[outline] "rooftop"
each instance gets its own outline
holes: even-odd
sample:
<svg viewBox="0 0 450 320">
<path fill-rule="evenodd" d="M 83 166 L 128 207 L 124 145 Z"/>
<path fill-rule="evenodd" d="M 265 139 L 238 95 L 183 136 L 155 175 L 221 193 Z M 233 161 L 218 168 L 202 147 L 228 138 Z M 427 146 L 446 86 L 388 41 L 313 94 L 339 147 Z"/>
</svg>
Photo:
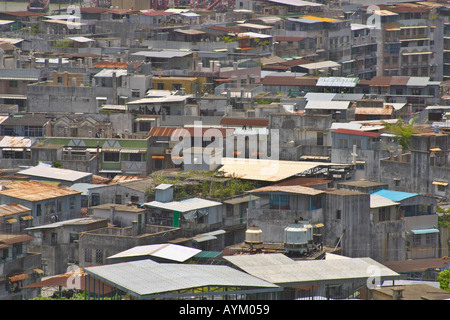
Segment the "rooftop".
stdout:
<svg viewBox="0 0 450 320">
<path fill-rule="evenodd" d="M 246 255 L 224 256 L 223 258 L 242 270 L 252 275 L 261 279 L 279 285 L 298 286 L 324 284 L 331 283 L 336 284 L 356 280 L 368 279 L 370 275 L 367 271 L 370 266 L 379 266 L 379 276 L 383 279 L 398 279 L 400 275 L 370 258 L 352 258 L 299 261 L 292 260 L 283 254 L 276 254 L 262 254 Z"/>
<path fill-rule="evenodd" d="M 402 201 L 409 198 L 419 195 L 420 194 L 415 193 L 411 193 L 405 192 L 383 189 L 377 191 L 371 194 L 375 194 L 391 200 L 394 201 Z"/>
<path fill-rule="evenodd" d="M 279 186 L 281 185 L 275 186 L 269 186 L 251 190 L 247 192 L 254 193 L 265 193 L 278 192 L 296 194 L 310 195 L 314 196 L 317 195 L 322 194 L 325 192 L 320 190 L 308 187 L 300 186 L 301 185 L 283 186 Z"/>
<path fill-rule="evenodd" d="M 173 244 L 169 244 L 158 244 L 137 246 L 127 250 L 118 253 L 107 258 L 110 259 L 115 259 L 126 258 L 141 257 L 150 256 L 178 262 L 183 262 L 201 252 L 201 250 L 189 247 Z"/>
<path fill-rule="evenodd" d="M 225 293 L 233 293 L 233 288 L 240 288 L 242 292 L 248 290 L 256 290 L 260 292 L 268 291 L 272 292 L 282 290 L 278 286 L 227 266 L 212 265 L 157 263 L 150 260 L 140 260 L 138 261 L 126 262 L 86 268 L 83 270 L 88 274 L 113 285 L 123 291 L 131 294 L 139 299 L 167 298 L 185 296 L 226 294 L 221 290 L 218 292 L 201 290 L 201 293 L 195 293 L 189 289 L 209 287 L 209 286 L 230 288 Z"/>
<path fill-rule="evenodd" d="M 23 181 L 25 182 L 20 182 L 8 184 L 6 189 L 0 191 L 0 196 L 7 196 L 15 198 L 22 199 L 28 201 L 38 201 L 66 196 L 76 195 L 81 193 L 80 191 L 72 190 L 68 188 L 55 186 L 46 183 L 34 181 Z"/>
<path fill-rule="evenodd" d="M 24 176 L 46 178 L 54 180 L 71 181 L 73 182 L 84 178 L 92 176 L 92 173 L 78 171 L 66 169 L 58 168 L 43 166 L 36 166 L 23 170 L 19 171 L 17 174 Z"/>
</svg>

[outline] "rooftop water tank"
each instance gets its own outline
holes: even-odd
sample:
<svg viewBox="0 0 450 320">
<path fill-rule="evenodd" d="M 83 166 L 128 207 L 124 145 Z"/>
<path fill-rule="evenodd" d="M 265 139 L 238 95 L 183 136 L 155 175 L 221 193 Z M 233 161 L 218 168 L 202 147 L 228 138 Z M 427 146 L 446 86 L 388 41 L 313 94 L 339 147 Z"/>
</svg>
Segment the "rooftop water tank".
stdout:
<svg viewBox="0 0 450 320">
<path fill-rule="evenodd" d="M 288 225 L 285 229 L 285 242 L 284 244 L 286 253 L 297 253 L 301 254 L 307 252 L 313 236 L 312 226 L 307 223 L 303 222 L 304 221 L 299 222 L 295 221 L 297 223 Z"/>
<path fill-rule="evenodd" d="M 248 228 L 245 233 L 245 243 L 250 244 L 261 244 L 262 242 L 262 231 L 259 227 L 253 226 L 249 228 Z"/>
</svg>

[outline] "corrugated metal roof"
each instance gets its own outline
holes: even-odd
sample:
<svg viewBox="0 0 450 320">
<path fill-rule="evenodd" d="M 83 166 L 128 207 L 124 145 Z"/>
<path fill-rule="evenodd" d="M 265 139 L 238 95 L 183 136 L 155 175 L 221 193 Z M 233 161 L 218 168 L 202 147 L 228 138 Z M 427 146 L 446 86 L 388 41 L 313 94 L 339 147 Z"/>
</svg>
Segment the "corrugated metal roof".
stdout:
<svg viewBox="0 0 450 320">
<path fill-rule="evenodd" d="M 398 202 L 415 196 L 420 195 L 416 193 L 412 193 L 383 189 L 377 191 L 371 194 L 375 194 L 391 200 L 393 201 L 397 201 Z"/>
<path fill-rule="evenodd" d="M 73 195 L 80 194 L 81 192 L 69 189 L 70 188 L 54 186 L 49 184 L 35 181 L 24 181 L 24 182 L 8 184 L 7 189 L 1 190 L 0 195 L 3 195 L 16 198 L 23 199 L 29 201 L 38 201 L 42 200 L 55 198 L 63 196 Z"/>
<path fill-rule="evenodd" d="M 241 179 L 264 181 L 269 181 L 274 182 L 283 180 L 321 166 L 331 166 L 338 165 L 335 163 L 312 162 L 302 161 L 285 161 L 262 159 L 249 159 L 227 158 L 222 158 L 222 166 L 219 171 L 223 172 L 228 176 L 234 176 Z"/>
<path fill-rule="evenodd" d="M 327 87 L 355 87 L 359 81 L 359 78 L 339 77 L 320 77 L 317 82 L 316 86 Z"/>
<path fill-rule="evenodd" d="M 201 252 L 201 250 L 189 247 L 173 244 L 156 244 L 150 245 L 137 246 L 108 257 L 108 259 L 115 259 L 128 257 L 151 256 L 179 262 L 183 262 Z"/>
<path fill-rule="evenodd" d="M 251 126 L 255 126 L 266 127 L 270 124 L 268 119 L 248 118 L 227 118 L 225 117 L 221 119 L 220 124 L 223 125 L 229 125 L 244 126 L 242 125 Z"/>
<path fill-rule="evenodd" d="M 234 129 L 213 128 L 201 127 L 203 128 L 185 127 L 152 127 L 149 132 L 148 136 L 153 137 L 185 137 L 189 135 L 192 137 L 197 137 L 199 134 L 202 138 L 204 136 L 207 130 L 211 129 L 220 131 L 223 137 L 229 136 L 233 134 Z"/>
<path fill-rule="evenodd" d="M 24 176 L 36 177 L 52 179 L 58 180 L 69 181 L 75 181 L 84 178 L 92 176 L 92 173 L 86 172 L 77 171 L 68 169 L 57 168 L 44 166 L 36 166 L 30 168 L 19 171 L 17 174 Z"/>
<path fill-rule="evenodd" d="M 258 288 L 260 290 L 278 291 L 282 289 L 273 284 L 227 266 L 190 264 L 160 264 L 147 260 L 140 260 L 131 262 L 121 263 L 85 268 L 84 271 L 97 278 L 108 282 L 116 287 L 141 299 L 147 299 L 162 295 L 167 295 L 182 296 L 181 290 L 210 286 L 225 287 L 236 287 L 252 289 Z M 224 292 L 202 292 L 202 295 L 207 295 L 224 294 Z M 184 294 L 192 296 L 193 292 L 189 291 Z M 233 293 L 230 289 L 227 293 Z"/>
<path fill-rule="evenodd" d="M 445 258 L 427 259 L 415 259 L 411 260 L 391 261 L 386 261 L 382 264 L 393 270 L 397 272 L 415 272 L 424 271 L 430 269 L 437 269 L 435 268 L 441 269 L 445 267 L 446 265 L 450 263 L 450 257 L 443 257 Z"/>
<path fill-rule="evenodd" d="M 368 258 L 354 258 L 344 259 L 322 260 L 295 261 L 281 254 L 256 254 L 254 255 L 247 255 L 225 256 L 223 258 L 248 273 L 259 278 L 276 284 L 301 285 L 305 285 L 325 283 L 340 283 L 355 280 L 360 280 L 369 278 L 372 274 L 367 272 L 368 268 L 375 266 L 379 268 L 379 276 L 383 279 L 397 279 L 400 275 L 372 259 Z"/>
<path fill-rule="evenodd" d="M 269 186 L 251 190 L 247 192 L 254 193 L 264 193 L 279 192 L 295 194 L 312 195 L 318 195 L 323 193 L 325 192 L 317 189 L 306 187 L 298 185 L 288 186 L 277 186 L 273 185 L 275 186 Z"/>
<path fill-rule="evenodd" d="M 370 197 L 370 208 L 376 208 L 394 206 L 399 205 L 399 203 L 386 198 L 376 194 L 371 194 Z"/>
<path fill-rule="evenodd" d="M 22 205 L 15 203 L 10 203 L 6 204 L 0 205 L 0 217 L 5 216 L 13 215 L 26 212 L 31 211 L 31 209 Z"/>
<path fill-rule="evenodd" d="M 363 136 L 372 137 L 377 137 L 381 135 L 381 133 L 375 132 L 371 132 L 356 130 L 340 128 L 339 129 L 333 130 L 332 133 L 344 134 L 351 135 Z"/>
<path fill-rule="evenodd" d="M 312 100 L 308 101 L 305 107 L 305 109 L 313 109 L 332 110 L 347 110 L 350 106 L 351 102 L 349 101 L 329 101 L 315 100 Z"/>
<path fill-rule="evenodd" d="M 4 147 L 15 148 L 27 148 L 31 147 L 32 143 L 32 140 L 28 138 L 23 137 L 11 136 L 5 136 L 0 142 L 0 148 L 6 148 Z"/>
<path fill-rule="evenodd" d="M 140 56 L 152 58 L 162 58 L 166 59 L 177 58 L 188 56 L 193 54 L 193 52 L 185 51 L 165 50 L 161 51 L 140 51 L 132 54 L 130 55 L 136 56 Z"/>
<path fill-rule="evenodd" d="M 157 201 L 152 201 L 143 204 L 146 206 L 168 210 L 171 210 L 181 212 L 187 212 L 195 210 L 222 205 L 222 203 L 205 199 L 197 198 L 185 199 L 187 200 L 167 202 L 165 203 Z"/>
</svg>

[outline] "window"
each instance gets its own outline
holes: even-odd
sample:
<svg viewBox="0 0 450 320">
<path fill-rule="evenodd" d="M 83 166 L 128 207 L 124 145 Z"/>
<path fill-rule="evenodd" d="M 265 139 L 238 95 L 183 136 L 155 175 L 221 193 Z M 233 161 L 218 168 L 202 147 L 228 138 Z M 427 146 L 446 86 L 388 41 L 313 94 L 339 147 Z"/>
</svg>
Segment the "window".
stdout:
<svg viewBox="0 0 450 320">
<path fill-rule="evenodd" d="M 181 90 L 182 86 L 181 84 L 172 84 L 172 90 Z"/>
<path fill-rule="evenodd" d="M 140 98 L 140 91 L 138 90 L 132 89 L 132 97 L 138 98 L 139 96 Z"/>
<path fill-rule="evenodd" d="M 430 234 L 426 234 L 426 244 L 428 245 L 432 245 L 436 244 L 436 234 L 432 233 Z"/>
<path fill-rule="evenodd" d="M 13 88 L 17 88 L 18 86 L 18 81 L 16 80 L 10 80 L 9 83 L 9 87 Z"/>
<path fill-rule="evenodd" d="M 120 154 L 117 152 L 104 152 L 103 155 L 103 161 L 108 162 L 119 162 L 120 160 Z"/>
<path fill-rule="evenodd" d="M 312 196 L 310 200 L 310 210 L 314 210 L 322 208 L 322 196 L 320 195 L 316 195 L 318 196 Z"/>
<path fill-rule="evenodd" d="M 103 264 L 103 250 L 101 249 L 97 249 L 96 251 L 95 258 L 95 262 L 99 264 Z"/>
<path fill-rule="evenodd" d="M 91 205 L 93 206 L 96 206 L 100 204 L 100 194 L 98 193 L 93 193 L 91 197 L 91 203 L 92 201 Z"/>
<path fill-rule="evenodd" d="M 75 198 L 73 197 L 71 197 L 69 201 L 70 203 L 70 208 L 71 210 L 75 209 Z"/>
<path fill-rule="evenodd" d="M 390 208 L 388 207 L 383 207 L 379 209 L 379 221 L 386 221 L 390 220 Z"/>
<path fill-rule="evenodd" d="M 88 248 L 86 248 L 84 252 L 84 261 L 90 263 L 92 262 L 92 249 Z"/>
<path fill-rule="evenodd" d="M 42 209 L 41 204 L 37 204 L 36 215 L 37 216 L 41 216 L 42 212 Z"/>
<path fill-rule="evenodd" d="M 142 160 L 142 154 L 138 153 L 130 153 L 129 156 L 129 161 L 137 162 L 141 162 Z"/>
<path fill-rule="evenodd" d="M 139 201 L 139 197 L 137 196 L 133 196 L 133 194 L 130 198 L 130 201 L 133 203 L 138 203 Z"/>
<path fill-rule="evenodd" d="M 164 90 L 164 83 L 157 83 L 157 90 Z"/>
<path fill-rule="evenodd" d="M 340 139 L 338 140 L 339 146 L 339 148 L 348 148 L 348 139 Z"/>
<path fill-rule="evenodd" d="M 361 149 L 361 140 L 352 140 L 352 146 L 355 145 L 356 145 L 358 149 Z"/>
<path fill-rule="evenodd" d="M 440 192 L 445 192 L 446 186 L 442 185 L 437 185 L 437 190 Z"/>
<path fill-rule="evenodd" d="M 289 195 L 285 195 L 271 194 L 269 198 L 269 204 L 271 209 L 289 209 Z"/>
<path fill-rule="evenodd" d="M 70 233 L 69 237 L 69 241 L 70 243 L 74 243 L 74 242 L 79 240 L 79 234 L 75 233 Z"/>
<path fill-rule="evenodd" d="M 122 204 L 122 196 L 123 195 L 117 194 L 115 196 L 115 203 L 118 204 Z"/>
<path fill-rule="evenodd" d="M 318 146 L 322 146 L 324 141 L 323 137 L 323 133 L 321 132 L 317 132 L 317 144 Z"/>
<path fill-rule="evenodd" d="M 421 242 L 422 238 L 421 235 L 413 235 L 413 245 L 416 246 L 420 246 L 422 241 Z"/>
<path fill-rule="evenodd" d="M 394 179 L 394 184 L 397 188 L 400 184 L 400 179 Z"/>
<path fill-rule="evenodd" d="M 336 210 L 336 219 L 339 220 L 341 219 L 341 210 Z"/>
<path fill-rule="evenodd" d="M 153 163 L 154 165 L 154 169 L 163 169 L 163 163 L 162 159 L 154 159 Z"/>
</svg>

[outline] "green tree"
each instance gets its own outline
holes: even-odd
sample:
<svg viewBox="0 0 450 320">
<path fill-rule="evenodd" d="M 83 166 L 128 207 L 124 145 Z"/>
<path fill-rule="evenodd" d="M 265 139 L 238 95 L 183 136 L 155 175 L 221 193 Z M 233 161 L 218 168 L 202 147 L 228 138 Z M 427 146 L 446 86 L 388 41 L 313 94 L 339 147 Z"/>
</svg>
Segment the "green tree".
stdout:
<svg viewBox="0 0 450 320">
<path fill-rule="evenodd" d="M 450 268 L 439 273 L 438 276 L 437 280 L 438 280 L 440 284 L 440 288 L 446 291 L 449 291 L 450 293 Z"/>
<path fill-rule="evenodd" d="M 393 124 L 382 121 L 383 124 L 386 130 L 394 134 L 395 136 L 395 141 L 401 145 L 403 149 L 409 150 L 410 146 L 409 144 L 411 136 L 417 131 L 414 128 L 415 121 L 417 120 L 417 116 L 408 123 L 405 123 L 405 121 L 401 119 L 398 119 L 397 123 Z"/>
</svg>

